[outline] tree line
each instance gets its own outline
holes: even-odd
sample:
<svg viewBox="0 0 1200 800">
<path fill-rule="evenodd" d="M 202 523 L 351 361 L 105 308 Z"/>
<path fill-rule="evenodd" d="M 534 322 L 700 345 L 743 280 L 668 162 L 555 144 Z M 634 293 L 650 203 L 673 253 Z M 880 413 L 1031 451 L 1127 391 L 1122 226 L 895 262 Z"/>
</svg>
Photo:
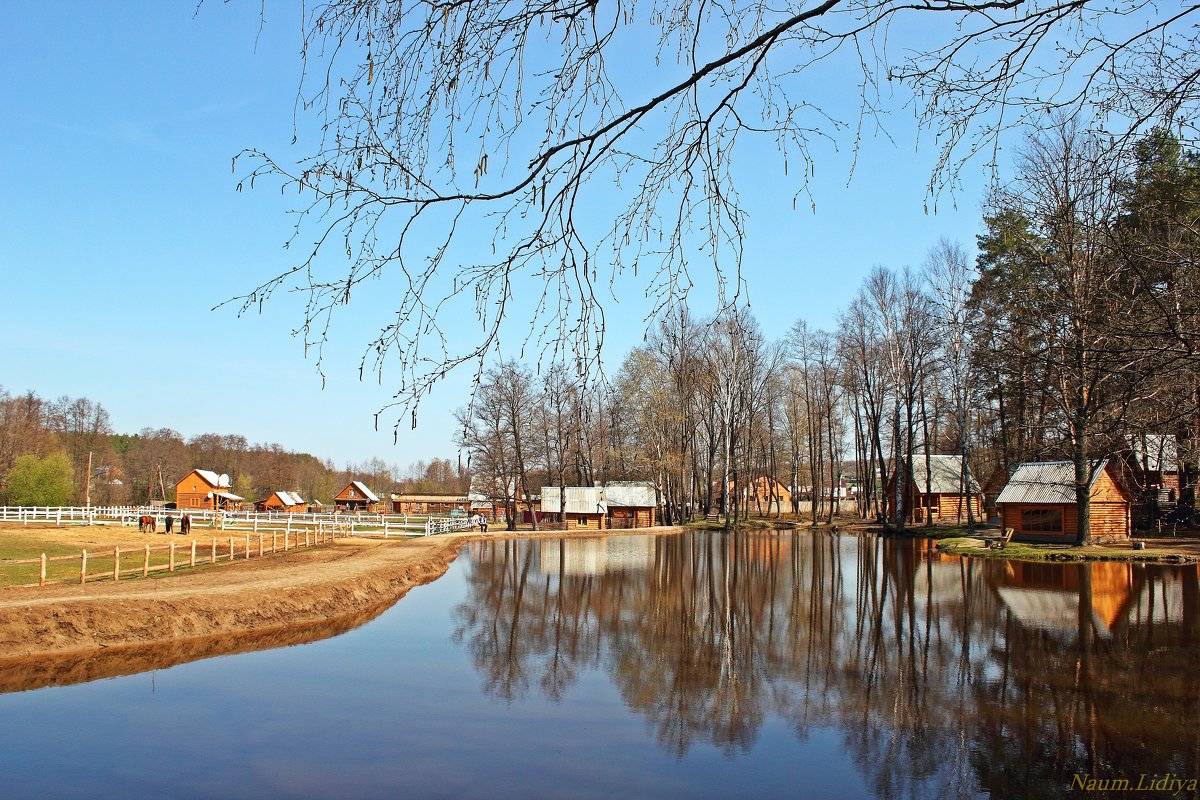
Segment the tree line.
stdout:
<svg viewBox="0 0 1200 800">
<path fill-rule="evenodd" d="M 264 499 L 276 490 L 297 491 L 306 499 L 327 502 L 352 479 L 362 480 L 377 493 L 402 492 L 466 493 L 470 477 L 463 466 L 447 458 L 418 461 L 406 466 L 390 465 L 377 457 L 339 467 L 331 460 L 289 451 L 278 444 L 251 444 L 244 436 L 207 433 L 188 438 L 169 428 L 144 428 L 134 435 L 114 432 L 108 411 L 99 403 L 84 397 L 47 400 L 30 391 L 16 396 L 0 386 L 0 503 L 14 505 L 122 504 L 174 499 L 174 483 L 196 467 L 230 475 L 233 492 L 251 501 Z"/>
<path fill-rule="evenodd" d="M 542 485 L 583 485 L 621 479 L 649 480 L 656 486 L 663 520 L 669 525 L 718 511 L 730 527 L 749 514 L 791 516 L 832 523 L 846 477 L 859 484 L 857 513 L 903 530 L 910 511 L 904 480 L 885 484 L 898 471 L 921 487 L 932 477 L 911 472 L 916 454 L 956 454 L 981 482 L 997 474 L 1001 483 L 1022 461 L 1071 460 L 1074 470 L 1081 542 L 1089 540 L 1089 485 L 1104 459 L 1149 436 L 1173 435 L 1184 475 L 1182 500 L 1192 501 L 1200 442 L 1200 275 L 1196 259 L 1200 216 L 1200 157 L 1161 129 L 1127 147 L 1112 146 L 1066 118 L 1054 125 L 1029 135 L 1015 161 L 1012 182 L 995 188 L 986 203 L 975 259 L 958 242 L 937 241 L 920 269 L 874 267 L 828 332 L 799 319 L 781 341 L 769 341 L 745 308 L 702 319 L 677 308 L 648 333 L 646 345 L 631 350 L 610 382 L 589 381 L 586 371 L 559 364 L 540 374 L 515 361 L 502 361 L 484 373 L 473 403 L 459 412 L 459 440 L 477 474 L 489 475 L 512 506 Z"/>
</svg>

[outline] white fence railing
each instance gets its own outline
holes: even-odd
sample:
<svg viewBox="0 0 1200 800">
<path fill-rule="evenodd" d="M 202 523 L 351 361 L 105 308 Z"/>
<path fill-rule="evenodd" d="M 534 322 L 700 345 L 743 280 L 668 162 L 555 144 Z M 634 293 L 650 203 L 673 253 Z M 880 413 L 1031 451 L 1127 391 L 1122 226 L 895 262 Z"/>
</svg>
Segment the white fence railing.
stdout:
<svg viewBox="0 0 1200 800">
<path fill-rule="evenodd" d="M 157 531 L 165 530 L 167 516 L 177 525 L 184 514 L 188 515 L 192 526 L 206 526 L 221 530 L 274 531 L 284 532 L 307 529 L 335 532 L 342 535 L 391 536 L 431 535 L 463 530 L 471 527 L 470 517 L 440 517 L 393 514 L 298 513 L 242 511 L 215 511 L 211 509 L 181 509 L 169 510 L 158 507 L 132 506 L 50 507 L 44 506 L 0 506 L 0 522 L 33 523 L 52 523 L 57 526 L 70 525 L 117 524 L 136 527 L 142 517 L 153 517 Z"/>
</svg>

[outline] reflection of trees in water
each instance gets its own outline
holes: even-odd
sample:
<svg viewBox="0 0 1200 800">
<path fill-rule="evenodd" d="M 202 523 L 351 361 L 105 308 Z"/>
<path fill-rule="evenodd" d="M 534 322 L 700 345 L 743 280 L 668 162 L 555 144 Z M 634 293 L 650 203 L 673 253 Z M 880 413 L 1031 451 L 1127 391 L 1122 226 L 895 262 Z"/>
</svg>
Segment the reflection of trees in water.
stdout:
<svg viewBox="0 0 1200 800">
<path fill-rule="evenodd" d="M 566 571 L 570 542 L 493 542 L 472 544 L 468 600 L 457 608 L 457 635 L 469 648 L 488 694 L 510 701 L 536 687 L 545 696 L 559 700 L 583 670 L 604 668 L 630 708 L 645 718 L 663 748 L 682 757 L 695 742 L 707 742 L 732 755 L 752 748 L 769 712 L 784 718 L 802 741 L 814 730 L 836 729 L 877 797 L 1061 794 L 1075 772 L 1119 776 L 1151 772 L 1200 775 L 1196 657 L 1200 652 L 1197 570 L 1132 569 L 1126 581 L 1093 583 L 1094 568 L 1077 565 L 1022 571 L 1004 563 L 951 560 L 912 542 L 863 537 L 698 534 L 657 538 L 644 569 Z M 1067 601 L 1077 610 L 1073 627 L 1033 627 L 1029 610 Z M 557 558 L 538 558 L 545 547 L 561 548 Z"/>
</svg>

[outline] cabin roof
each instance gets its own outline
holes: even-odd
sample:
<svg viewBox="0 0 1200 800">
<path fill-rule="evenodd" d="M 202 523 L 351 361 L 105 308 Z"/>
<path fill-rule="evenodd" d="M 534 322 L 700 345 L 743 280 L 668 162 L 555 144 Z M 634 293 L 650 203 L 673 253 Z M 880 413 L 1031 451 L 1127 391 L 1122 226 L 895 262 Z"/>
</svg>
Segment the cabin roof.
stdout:
<svg viewBox="0 0 1200 800">
<path fill-rule="evenodd" d="M 1070 461 L 1020 463 L 996 500 L 997 504 L 1006 503 L 1035 504 L 1072 504 L 1076 502 L 1074 462 Z M 1100 475 L 1109 466 L 1106 458 L 1096 467 L 1089 486 L 1093 486 Z"/>
<path fill-rule="evenodd" d="M 912 478 L 918 490 L 925 493 L 927 464 L 931 479 L 929 493 L 936 494 L 959 494 L 963 460 L 961 455 L 914 455 L 913 459 Z M 969 493 L 980 493 L 980 486 L 967 468 L 968 489 Z"/>
<path fill-rule="evenodd" d="M 652 507 L 656 505 L 655 490 L 652 483 L 638 481 L 609 481 L 603 488 L 603 499 L 607 500 L 608 506 L 633 507 Z"/>
<path fill-rule="evenodd" d="M 468 498 L 461 495 L 449 494 L 414 494 L 392 493 L 389 498 L 394 502 L 444 502 L 459 503 L 466 502 Z"/>
<path fill-rule="evenodd" d="M 227 488 L 229 484 L 228 480 L 221 482 L 221 476 L 212 471 L 196 468 L 193 471 L 212 487 L 223 488 Z M 182 479 L 176 483 L 182 483 Z"/>
<path fill-rule="evenodd" d="M 352 487 L 362 494 L 365 499 L 372 503 L 379 502 L 379 498 L 363 483 L 357 480 L 353 480 L 339 493 L 339 497 L 347 491 L 345 490 Z"/>
</svg>

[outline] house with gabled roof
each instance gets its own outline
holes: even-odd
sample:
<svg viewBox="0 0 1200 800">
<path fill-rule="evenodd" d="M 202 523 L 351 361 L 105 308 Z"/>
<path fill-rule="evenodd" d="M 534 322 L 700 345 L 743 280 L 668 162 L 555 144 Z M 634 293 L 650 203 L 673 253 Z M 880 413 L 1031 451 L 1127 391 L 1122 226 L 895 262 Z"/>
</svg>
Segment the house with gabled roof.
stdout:
<svg viewBox="0 0 1200 800">
<path fill-rule="evenodd" d="M 379 497 L 374 494 L 365 484 L 357 480 L 353 480 L 334 497 L 335 510 L 343 511 L 379 513 L 382 509 Z"/>
<path fill-rule="evenodd" d="M 287 513 L 307 513 L 308 505 L 298 493 L 285 491 L 275 491 L 267 498 L 255 504 L 257 510 L 264 511 L 281 511 Z"/>
<path fill-rule="evenodd" d="M 1014 530 L 1013 539 L 1037 542 L 1075 542 L 1079 529 L 1074 463 L 1070 461 L 1027 463 L 1019 465 L 997 499 L 1002 528 Z M 1108 458 L 1095 466 L 1089 489 L 1090 493 L 1089 511 L 1090 531 L 1093 537 L 1109 535 L 1130 536 L 1132 528 L 1131 511 L 1132 494 L 1122 485 L 1116 465 Z"/>
<path fill-rule="evenodd" d="M 959 455 L 914 455 L 908 479 L 906 508 L 909 522 L 924 523 L 928 517 L 935 523 L 961 524 L 966 521 L 968 506 L 974 519 L 983 521 L 983 497 L 981 488 L 967 467 L 963 483 L 963 457 Z M 896 496 L 896 476 L 892 475 L 884 492 L 888 518 L 893 518 Z"/>
<path fill-rule="evenodd" d="M 194 469 L 176 483 L 176 508 L 183 510 L 209 509 L 214 510 L 237 510 L 241 508 L 244 498 L 229 492 L 230 480 L 228 475 L 219 475 L 212 471 L 201 469 Z"/>
</svg>

